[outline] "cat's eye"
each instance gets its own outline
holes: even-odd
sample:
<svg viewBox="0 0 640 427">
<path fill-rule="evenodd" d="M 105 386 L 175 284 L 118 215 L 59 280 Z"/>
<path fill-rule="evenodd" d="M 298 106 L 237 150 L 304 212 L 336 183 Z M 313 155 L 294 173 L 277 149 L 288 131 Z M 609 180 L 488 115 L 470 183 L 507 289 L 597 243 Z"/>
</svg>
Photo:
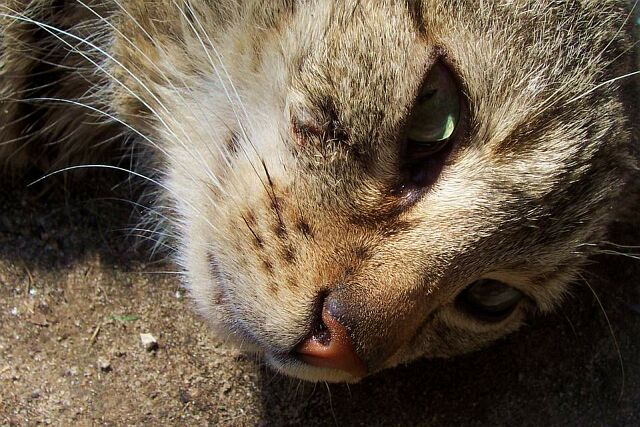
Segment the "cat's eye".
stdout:
<svg viewBox="0 0 640 427">
<path fill-rule="evenodd" d="M 415 105 L 407 130 L 407 138 L 414 149 L 437 152 L 452 137 L 459 123 L 461 114 L 461 96 L 455 80 L 448 68 L 438 61 L 431 69 L 426 78 Z"/>
<path fill-rule="evenodd" d="M 406 172 L 405 178 L 399 187 L 403 190 L 418 191 L 431 187 L 436 181 L 444 167 L 453 145 L 462 116 L 463 108 L 463 99 L 456 80 L 452 72 L 444 63 L 436 62 L 431 68 L 423 82 L 423 86 L 416 100 L 405 130 L 404 168 Z M 412 199 L 417 200 L 418 196 Z"/>
<path fill-rule="evenodd" d="M 511 314 L 524 297 L 523 293 L 518 290 L 499 281 L 489 279 L 485 279 L 476 282 L 467 287 L 458 298 L 459 306 L 465 311 L 482 320 L 495 322 L 503 320 Z"/>
</svg>

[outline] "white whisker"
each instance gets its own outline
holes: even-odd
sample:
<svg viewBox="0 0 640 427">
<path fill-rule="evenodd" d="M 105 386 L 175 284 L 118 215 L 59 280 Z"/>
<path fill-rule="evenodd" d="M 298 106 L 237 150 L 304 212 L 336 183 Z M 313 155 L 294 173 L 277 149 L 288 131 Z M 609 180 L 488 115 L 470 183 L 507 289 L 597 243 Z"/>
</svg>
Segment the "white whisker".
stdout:
<svg viewBox="0 0 640 427">
<path fill-rule="evenodd" d="M 622 382 L 620 391 L 619 400 L 623 397 L 626 380 L 626 375 L 625 371 L 624 362 L 621 350 L 613 328 L 608 315 L 601 300 L 597 294 L 594 289 L 583 275 L 579 274 L 579 276 L 582 280 L 587 286 L 590 290 L 598 304 L 602 312 L 608 326 L 617 354 L 619 360 L 621 375 Z"/>
<path fill-rule="evenodd" d="M 142 56 L 160 75 L 182 102 L 182 106 L 189 109 L 187 102 L 182 93 L 173 83 L 159 66 L 142 50 L 115 26 L 110 21 L 99 14 L 80 0 L 76 0 L 111 28 Z M 156 49 L 161 50 L 154 40 L 139 23 L 120 3 L 116 2 L 121 10 L 148 36 L 156 48 Z M 204 167 L 207 169 L 208 175 L 211 179 L 216 175 L 211 171 L 206 163 L 202 162 Z M 224 150 L 220 150 L 223 158 L 231 170 L 231 167 L 225 154 Z M 188 90 L 188 86 L 185 81 L 181 78 L 182 84 Z M 224 147 L 224 144 L 216 144 L 216 147 Z M 222 190 L 221 186 L 217 183 L 217 187 Z M 209 146 L 206 147 L 210 150 Z"/>
<path fill-rule="evenodd" d="M 636 75 L 640 75 L 640 70 L 631 72 L 611 79 L 601 83 L 592 88 L 586 92 L 568 101 L 568 103 L 572 103 L 585 97 L 597 90 L 605 86 L 612 84 L 616 82 Z"/>
<path fill-rule="evenodd" d="M 240 119 L 233 100 L 227 88 L 223 78 L 213 60 L 199 32 L 193 25 L 180 7 L 172 0 L 189 25 L 196 36 L 201 46 L 223 89 L 234 114 L 243 136 L 252 148 L 256 155 L 260 156 L 258 151 L 245 129 L 243 123 Z M 196 22 L 200 28 L 217 58 L 220 65 L 234 93 L 235 97 L 243 112 L 250 127 L 251 125 L 254 134 L 256 129 L 253 129 L 252 122 L 236 87 L 225 65 L 224 60 L 199 19 L 195 10 L 193 10 L 188 2 L 184 1 L 185 6 L 189 9 Z M 243 150 L 245 157 L 249 162 L 256 175 L 261 181 L 263 186 L 267 192 L 269 191 L 263 178 L 246 152 Z"/>
<path fill-rule="evenodd" d="M 47 174 L 44 176 L 30 183 L 29 186 L 32 186 L 47 179 L 52 176 L 69 171 L 94 168 L 114 170 L 124 172 L 142 179 L 151 183 L 180 199 L 180 197 L 170 188 L 158 181 L 143 174 L 124 168 L 116 166 L 96 164 L 92 165 L 79 165 L 66 167 Z M 213 224 L 192 205 L 189 202 L 183 201 L 185 203 L 197 213 L 201 216 L 203 220 L 207 222 L 210 227 L 217 229 Z"/>
<path fill-rule="evenodd" d="M 137 100 L 141 102 L 145 107 L 149 109 L 164 127 L 176 140 L 196 161 L 200 162 L 201 158 L 197 154 L 192 152 L 177 135 L 156 110 L 152 107 L 132 90 L 113 75 L 101 65 L 92 59 L 85 53 L 77 49 L 72 45 L 57 34 L 55 32 L 68 36 L 81 43 L 86 44 L 112 61 L 119 66 L 148 92 L 155 101 L 168 113 L 170 112 L 165 106 L 149 88 L 133 73 L 126 67 L 103 49 L 89 41 L 66 31 L 44 23 L 23 16 L 0 13 L 1 16 L 26 22 L 39 26 L 53 36 L 72 49 L 94 65 L 120 86 Z M 213 174 L 209 173 L 209 178 L 219 187 L 219 183 Z M 189 139 L 191 139 L 183 128 L 182 133 Z"/>
<path fill-rule="evenodd" d="M 169 275 L 180 276 L 184 276 L 186 273 L 182 271 L 140 271 L 138 272 L 134 272 L 135 274 L 146 275 Z"/>
</svg>

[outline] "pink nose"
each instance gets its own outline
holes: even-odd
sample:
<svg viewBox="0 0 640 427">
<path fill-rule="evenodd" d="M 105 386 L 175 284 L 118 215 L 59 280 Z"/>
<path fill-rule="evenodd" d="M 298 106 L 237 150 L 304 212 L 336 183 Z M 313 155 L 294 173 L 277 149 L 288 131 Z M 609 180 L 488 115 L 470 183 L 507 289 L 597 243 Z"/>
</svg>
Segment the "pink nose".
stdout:
<svg viewBox="0 0 640 427">
<path fill-rule="evenodd" d="M 300 359 L 309 365 L 321 368 L 329 368 L 344 371 L 357 378 L 363 378 L 367 373 L 367 368 L 356 352 L 352 341 L 346 328 L 338 321 L 333 317 L 325 307 L 322 312 L 322 327 L 319 332 L 314 333 L 297 346 L 296 351 Z"/>
</svg>

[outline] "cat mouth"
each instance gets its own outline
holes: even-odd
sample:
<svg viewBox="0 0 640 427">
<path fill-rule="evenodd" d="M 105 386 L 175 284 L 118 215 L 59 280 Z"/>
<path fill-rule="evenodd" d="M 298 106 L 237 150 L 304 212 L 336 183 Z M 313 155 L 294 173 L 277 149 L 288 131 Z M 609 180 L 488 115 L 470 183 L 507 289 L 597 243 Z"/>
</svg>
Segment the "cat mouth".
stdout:
<svg viewBox="0 0 640 427">
<path fill-rule="evenodd" d="M 321 365 L 322 361 L 316 358 L 316 360 L 304 357 L 295 352 L 277 352 L 265 351 L 264 355 L 266 363 L 280 373 L 303 380 L 313 382 L 352 383 L 356 383 L 363 379 L 366 375 L 365 371 L 359 372 L 355 370 L 352 372 L 348 372 L 340 368 L 332 367 L 329 362 L 324 366 Z"/>
<path fill-rule="evenodd" d="M 369 374 L 366 366 L 354 352 L 345 350 L 343 342 L 336 338 L 333 344 L 322 342 L 313 337 L 303 340 L 293 348 L 288 350 L 273 347 L 262 343 L 243 325 L 236 321 L 233 327 L 233 333 L 241 344 L 240 352 L 251 353 L 263 358 L 270 367 L 285 375 L 312 382 L 324 381 L 354 383 L 359 381 Z"/>
<path fill-rule="evenodd" d="M 325 315 L 322 328 L 313 330 L 291 347 L 274 345 L 263 342 L 255 332 L 238 318 L 228 328 L 241 344 L 240 351 L 263 357 L 265 362 L 271 367 L 282 374 L 313 382 L 321 381 L 354 383 L 359 381 L 370 373 L 367 366 L 357 353 L 347 331 L 340 324 Z"/>
</svg>

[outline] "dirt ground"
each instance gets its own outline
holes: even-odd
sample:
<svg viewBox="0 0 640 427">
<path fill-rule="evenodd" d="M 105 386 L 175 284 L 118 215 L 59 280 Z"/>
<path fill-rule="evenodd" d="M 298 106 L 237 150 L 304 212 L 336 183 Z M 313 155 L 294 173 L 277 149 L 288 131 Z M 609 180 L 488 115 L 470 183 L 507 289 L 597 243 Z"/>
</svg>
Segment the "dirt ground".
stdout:
<svg viewBox="0 0 640 427">
<path fill-rule="evenodd" d="M 121 230 L 130 226 L 131 205 L 115 200 L 128 191 L 96 183 L 104 192 L 75 195 L 39 196 L 39 189 L 16 188 L 0 196 L 0 425 L 32 425 L 40 423 L 58 425 L 366 425 L 483 426 L 487 425 L 614 426 L 640 426 L 640 262 L 623 256 L 600 256 L 585 276 L 601 300 L 611 324 L 611 332 L 602 308 L 585 283 L 577 283 L 574 294 L 556 315 L 531 319 L 530 326 L 484 351 L 453 360 L 427 360 L 371 377 L 357 385 L 308 385 L 280 377 L 267 368 L 229 350 L 211 338 L 203 324 L 193 313 L 169 262 L 151 261 L 145 251 L 134 249 Z M 639 243 L 640 235 L 632 225 L 618 224 L 612 240 L 618 243 Z M 158 348 L 149 352 L 141 343 L 141 333 L 149 333 L 157 338 Z"/>
</svg>

